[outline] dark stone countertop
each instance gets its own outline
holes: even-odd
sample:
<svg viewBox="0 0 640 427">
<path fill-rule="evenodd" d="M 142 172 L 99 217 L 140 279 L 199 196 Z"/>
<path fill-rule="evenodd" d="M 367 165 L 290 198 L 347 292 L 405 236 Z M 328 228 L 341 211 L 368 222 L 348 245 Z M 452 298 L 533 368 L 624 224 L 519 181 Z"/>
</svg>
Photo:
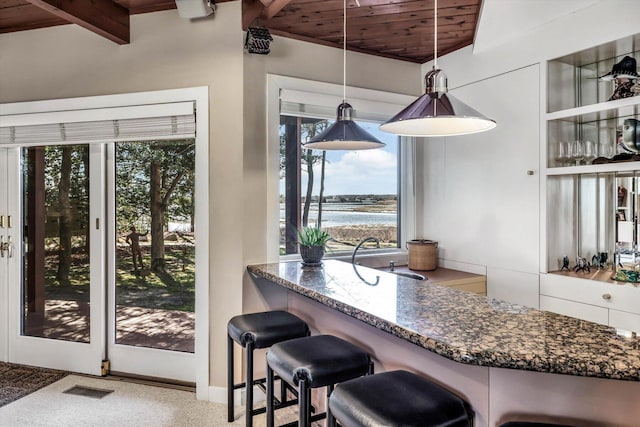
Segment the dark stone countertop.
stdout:
<svg viewBox="0 0 640 427">
<path fill-rule="evenodd" d="M 570 317 L 517 305 L 368 268 L 336 260 L 324 260 L 321 267 L 303 267 L 300 262 L 287 262 L 247 266 L 249 273 L 270 281 L 398 337 L 457 362 L 474 365 L 613 379 L 640 381 L 640 340 L 635 335 L 619 333 L 614 328 Z"/>
</svg>

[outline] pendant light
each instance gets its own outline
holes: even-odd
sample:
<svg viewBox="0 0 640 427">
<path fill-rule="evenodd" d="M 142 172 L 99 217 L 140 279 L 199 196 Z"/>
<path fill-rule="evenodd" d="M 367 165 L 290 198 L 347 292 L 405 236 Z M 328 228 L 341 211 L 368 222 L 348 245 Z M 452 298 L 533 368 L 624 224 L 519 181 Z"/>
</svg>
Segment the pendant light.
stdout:
<svg viewBox="0 0 640 427">
<path fill-rule="evenodd" d="M 303 144 L 303 148 L 309 149 L 330 150 L 360 150 L 382 148 L 385 144 L 363 129 L 352 120 L 353 107 L 346 102 L 346 54 L 347 50 L 346 39 L 347 32 L 346 7 L 346 0 L 343 0 L 343 101 L 337 108 L 337 118 L 335 122 L 324 131 L 314 137 L 308 142 Z"/>
<path fill-rule="evenodd" d="M 381 130 L 403 136 L 436 137 L 471 134 L 492 129 L 496 126 L 496 122 L 488 118 L 448 93 L 448 84 L 446 74 L 438 68 L 437 59 L 437 23 L 438 11 L 437 0 L 435 0 L 434 11 L 434 68 L 425 75 L 425 93 L 411 104 L 395 116 L 380 126 Z"/>
</svg>

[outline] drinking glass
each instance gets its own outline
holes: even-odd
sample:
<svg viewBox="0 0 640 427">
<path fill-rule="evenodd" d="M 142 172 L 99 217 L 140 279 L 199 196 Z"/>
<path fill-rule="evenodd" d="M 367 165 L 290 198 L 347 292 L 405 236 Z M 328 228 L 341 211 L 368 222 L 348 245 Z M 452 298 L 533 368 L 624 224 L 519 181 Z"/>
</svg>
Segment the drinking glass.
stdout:
<svg viewBox="0 0 640 427">
<path fill-rule="evenodd" d="M 570 143 L 565 141 L 558 141 L 556 148 L 556 154 L 555 158 L 557 162 L 558 166 L 566 166 L 571 159 L 570 154 Z"/>
<path fill-rule="evenodd" d="M 580 165 L 584 158 L 584 148 L 582 142 L 578 140 L 577 140 L 572 143 L 571 148 L 571 160 L 574 161 L 576 166 Z"/>
<path fill-rule="evenodd" d="M 599 142 L 598 153 L 599 156 L 602 157 L 609 159 L 613 157 L 615 153 L 614 154 L 614 149 L 613 145 L 609 139 L 607 138 L 601 138 Z"/>
<path fill-rule="evenodd" d="M 583 145 L 584 153 L 584 163 L 587 164 L 591 164 L 594 159 L 598 156 L 597 149 L 595 142 L 590 140 L 586 140 Z"/>
</svg>

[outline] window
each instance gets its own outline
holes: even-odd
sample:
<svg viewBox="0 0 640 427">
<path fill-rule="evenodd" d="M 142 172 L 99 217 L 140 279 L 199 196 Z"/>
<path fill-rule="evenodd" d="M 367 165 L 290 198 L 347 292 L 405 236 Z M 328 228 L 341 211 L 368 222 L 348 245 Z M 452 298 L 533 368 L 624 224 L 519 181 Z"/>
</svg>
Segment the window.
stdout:
<svg viewBox="0 0 640 427">
<path fill-rule="evenodd" d="M 294 81 L 295 90 L 280 87 L 279 96 L 279 205 L 279 255 L 298 254 L 297 231 L 303 227 L 320 227 L 333 237 L 328 246 L 330 253 L 351 252 L 362 238 L 373 236 L 379 238 L 381 248 L 397 250 L 402 247 L 403 210 L 406 205 L 400 196 L 406 186 L 399 169 L 410 141 L 401 142 L 396 135 L 378 131 L 379 123 L 401 109 L 394 103 L 384 104 L 376 93 L 376 102 L 356 101 L 349 97 L 357 116 L 356 123 L 385 143 L 385 147 L 381 149 L 354 151 L 305 150 L 302 144 L 331 125 L 335 119 L 335 108 L 341 101 L 341 86 L 324 84 L 325 88 L 317 92 L 299 90 L 302 80 L 281 78 Z M 332 96 L 332 89 L 339 89 L 337 96 Z M 319 82 L 306 82 L 314 88 Z"/>
<path fill-rule="evenodd" d="M 297 230 L 303 227 L 318 227 L 328 232 L 333 237 L 327 246 L 331 252 L 350 250 L 363 238 L 371 236 L 379 239 L 382 248 L 398 248 L 398 144 L 396 136 L 378 131 L 378 123 L 356 122 L 387 145 L 381 149 L 354 151 L 329 151 L 305 149 L 302 144 L 327 128 L 333 121 L 322 119 L 282 115 L 280 123 L 280 163 L 281 167 L 280 182 L 280 254 L 297 253 Z"/>
</svg>

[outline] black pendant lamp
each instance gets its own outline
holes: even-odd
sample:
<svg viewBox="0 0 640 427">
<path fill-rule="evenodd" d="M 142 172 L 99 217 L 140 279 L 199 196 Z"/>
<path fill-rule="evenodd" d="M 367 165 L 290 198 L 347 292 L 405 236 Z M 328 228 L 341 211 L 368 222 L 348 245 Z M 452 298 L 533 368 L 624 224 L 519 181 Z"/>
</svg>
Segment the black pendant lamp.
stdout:
<svg viewBox="0 0 640 427">
<path fill-rule="evenodd" d="M 314 137 L 302 146 L 308 149 L 329 150 L 360 150 L 382 148 L 385 144 L 363 129 L 352 120 L 353 109 L 351 105 L 346 102 L 346 4 L 346 0 L 343 1 L 343 102 L 337 107 L 337 118 L 335 122 L 324 131 Z"/>
<path fill-rule="evenodd" d="M 448 84 L 446 74 L 437 67 L 437 0 L 435 0 L 434 15 L 434 68 L 425 75 L 425 93 L 402 111 L 380 126 L 380 130 L 403 136 L 434 137 L 461 135 L 476 133 L 492 129 L 496 126 L 496 122 L 488 118 L 448 93 Z"/>
</svg>

